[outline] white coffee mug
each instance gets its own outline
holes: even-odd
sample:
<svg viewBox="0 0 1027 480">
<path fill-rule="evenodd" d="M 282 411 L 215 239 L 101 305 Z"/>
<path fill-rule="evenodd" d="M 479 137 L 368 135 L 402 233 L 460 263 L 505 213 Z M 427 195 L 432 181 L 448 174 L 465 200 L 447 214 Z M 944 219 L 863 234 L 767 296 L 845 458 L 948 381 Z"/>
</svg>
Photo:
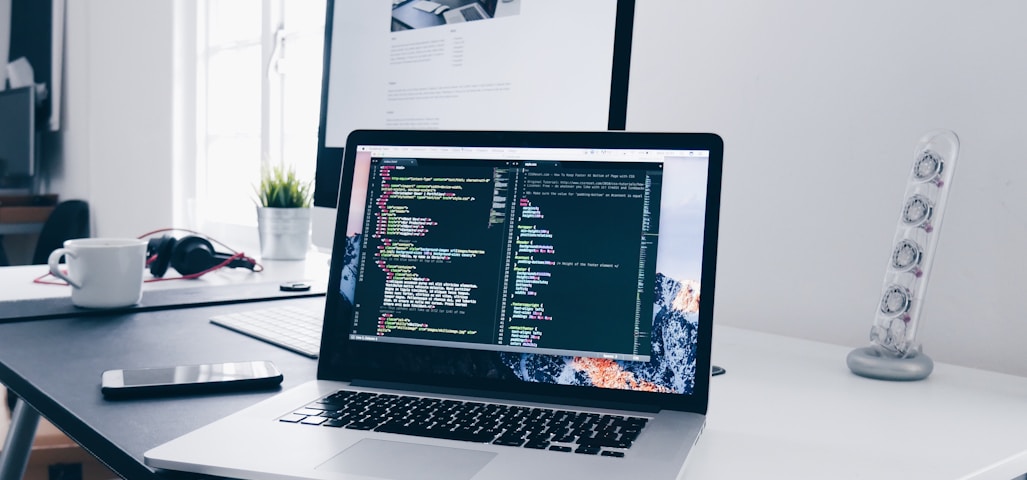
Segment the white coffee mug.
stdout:
<svg viewBox="0 0 1027 480">
<path fill-rule="evenodd" d="M 48 261 L 51 274 L 68 282 L 72 287 L 71 299 L 75 306 L 90 308 L 111 308 L 128 306 L 136 304 L 141 300 L 147 241 L 128 238 L 88 238 L 64 241 L 64 247 L 56 250 L 50 254 Z M 67 258 L 67 273 L 61 272 L 59 263 L 62 256 Z"/>
</svg>

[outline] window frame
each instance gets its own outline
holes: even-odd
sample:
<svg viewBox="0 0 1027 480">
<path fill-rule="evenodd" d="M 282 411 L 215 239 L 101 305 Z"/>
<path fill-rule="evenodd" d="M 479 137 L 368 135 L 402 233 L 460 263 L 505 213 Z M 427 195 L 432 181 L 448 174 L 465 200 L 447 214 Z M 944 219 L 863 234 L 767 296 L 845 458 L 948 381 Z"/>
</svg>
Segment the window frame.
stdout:
<svg viewBox="0 0 1027 480">
<path fill-rule="evenodd" d="M 212 45 L 211 32 L 211 19 L 216 1 L 205 1 L 194 4 L 192 12 L 183 13 L 183 19 L 195 18 L 195 68 L 192 73 L 195 80 L 192 107 L 186 106 L 184 115 L 194 118 L 194 151 L 191 175 L 194 179 L 195 190 L 182 192 L 185 199 L 185 224 L 232 244 L 253 248 L 257 248 L 256 214 L 235 217 L 231 219 L 205 214 L 209 206 L 218 200 L 211 192 L 218 180 L 210 178 L 211 163 L 210 146 L 220 139 L 230 139 L 231 135 L 212 134 L 209 130 L 211 61 L 220 52 L 260 46 L 260 77 L 259 163 L 262 167 L 282 163 L 288 165 L 291 161 L 285 150 L 287 133 L 283 124 L 286 107 L 286 84 L 289 80 L 287 73 L 278 70 L 290 39 L 307 35 L 321 39 L 324 32 L 306 32 L 303 27 L 287 30 L 285 22 L 286 0 L 260 0 L 260 37 Z M 311 142 L 316 142 L 317 118 L 310 120 L 314 129 Z M 245 2 L 238 5 L 256 8 L 257 2 Z M 312 172 L 317 159 L 312 157 L 309 162 Z M 316 77 L 320 82 L 321 74 L 318 70 Z"/>
</svg>

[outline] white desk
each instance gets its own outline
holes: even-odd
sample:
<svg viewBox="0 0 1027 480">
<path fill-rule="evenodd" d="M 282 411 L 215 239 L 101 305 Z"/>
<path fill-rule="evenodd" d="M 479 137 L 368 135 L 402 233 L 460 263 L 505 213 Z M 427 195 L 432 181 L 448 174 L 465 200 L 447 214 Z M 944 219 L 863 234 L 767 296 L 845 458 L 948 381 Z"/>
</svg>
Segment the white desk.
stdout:
<svg viewBox="0 0 1027 480">
<path fill-rule="evenodd" d="M 713 480 L 724 479 L 938 479 L 1011 480 L 1027 473 L 1027 378 L 937 363 L 931 377 L 921 382 L 888 382 L 861 378 L 849 372 L 845 360 L 850 348 L 720 326 L 714 329 L 713 363 L 725 367 L 728 373 L 712 378 L 708 425 L 681 478 Z"/>
<path fill-rule="evenodd" d="M 328 283 L 329 255 L 310 251 L 305 261 L 259 261 L 264 268 L 263 272 L 254 272 L 241 268 L 223 268 L 191 280 L 170 280 L 147 282 L 143 286 L 144 300 L 147 291 L 164 289 L 208 286 L 239 285 L 251 283 L 278 282 L 297 280 L 312 280 Z M 17 300 L 71 297 L 71 287 L 33 283 L 33 280 L 49 271 L 47 265 L 0 267 L 0 302 Z M 171 278 L 178 275 L 175 271 L 170 269 L 164 277 Z M 153 279 L 147 271 L 144 278 L 148 280 Z M 51 276 L 46 276 L 49 281 L 60 281 Z"/>
</svg>

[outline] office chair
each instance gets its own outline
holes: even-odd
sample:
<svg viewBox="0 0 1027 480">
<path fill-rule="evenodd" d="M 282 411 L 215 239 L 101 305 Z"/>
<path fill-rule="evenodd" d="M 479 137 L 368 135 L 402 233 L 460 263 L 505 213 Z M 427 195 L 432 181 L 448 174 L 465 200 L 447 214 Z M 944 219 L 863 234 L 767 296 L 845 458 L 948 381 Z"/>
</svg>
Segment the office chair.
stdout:
<svg viewBox="0 0 1027 480">
<path fill-rule="evenodd" d="M 39 235 L 31 264 L 46 264 L 51 252 L 63 246 L 64 241 L 77 238 L 90 238 L 89 210 L 88 203 L 82 200 L 66 200 L 58 204 L 50 214 L 43 226 Z"/>
</svg>

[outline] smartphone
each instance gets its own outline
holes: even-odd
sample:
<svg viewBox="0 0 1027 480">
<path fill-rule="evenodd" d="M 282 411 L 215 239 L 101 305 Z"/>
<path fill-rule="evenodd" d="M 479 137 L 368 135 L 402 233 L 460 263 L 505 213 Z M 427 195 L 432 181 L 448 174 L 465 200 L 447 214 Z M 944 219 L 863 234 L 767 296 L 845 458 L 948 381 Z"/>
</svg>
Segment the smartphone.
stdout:
<svg viewBox="0 0 1027 480">
<path fill-rule="evenodd" d="M 110 398 L 191 394 L 195 393 L 218 392 L 271 388 L 279 385 L 283 379 L 281 371 L 270 361 L 247 361 L 241 362 L 189 365 L 155 368 L 106 370 L 102 373 L 101 391 L 104 396 Z"/>
</svg>

